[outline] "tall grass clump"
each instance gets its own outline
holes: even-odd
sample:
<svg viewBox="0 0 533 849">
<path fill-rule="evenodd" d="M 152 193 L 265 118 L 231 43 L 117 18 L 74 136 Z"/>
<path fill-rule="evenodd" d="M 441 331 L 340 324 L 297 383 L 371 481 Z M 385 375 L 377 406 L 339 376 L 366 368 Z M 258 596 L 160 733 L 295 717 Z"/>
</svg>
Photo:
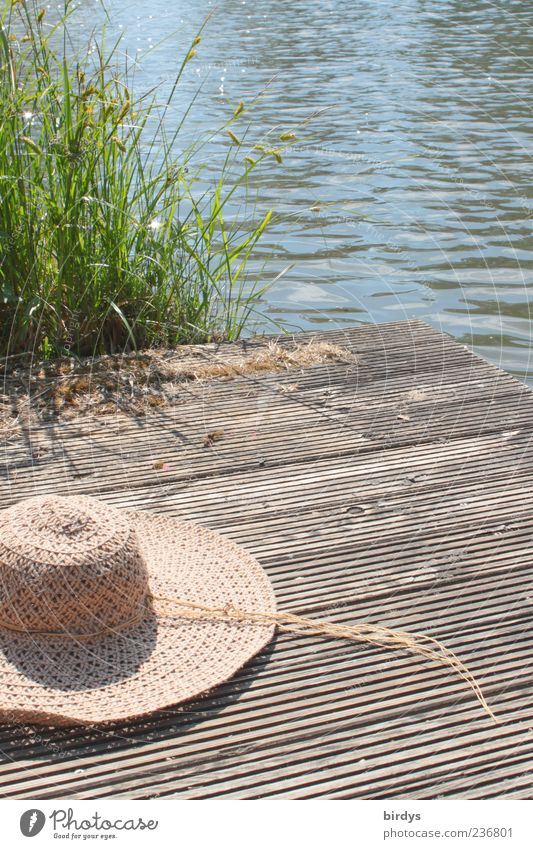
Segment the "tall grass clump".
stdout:
<svg viewBox="0 0 533 849">
<path fill-rule="evenodd" d="M 196 53 L 199 35 L 184 56 L 169 98 L 159 104 L 158 92 L 134 98 L 127 59 L 119 59 L 118 41 L 106 52 L 103 35 L 95 48 L 73 56 L 69 40 L 70 6 L 59 21 L 49 25 L 44 9 L 22 2 L 9 4 L 3 11 L 0 48 L 0 355 L 29 351 L 48 356 L 67 353 L 82 354 L 237 337 L 249 319 L 261 290 L 246 282 L 247 262 L 272 213 L 236 217 L 226 213 L 246 191 L 249 174 L 262 160 L 279 161 L 281 149 L 292 133 L 281 134 L 281 148 L 258 145 L 255 151 L 242 142 L 248 132 L 232 125 L 242 119 L 242 103 L 233 109 L 224 130 L 228 153 L 210 187 L 198 181 L 193 149 L 180 149 L 179 134 L 190 110 L 170 134 L 164 120 L 186 65 Z"/>
</svg>

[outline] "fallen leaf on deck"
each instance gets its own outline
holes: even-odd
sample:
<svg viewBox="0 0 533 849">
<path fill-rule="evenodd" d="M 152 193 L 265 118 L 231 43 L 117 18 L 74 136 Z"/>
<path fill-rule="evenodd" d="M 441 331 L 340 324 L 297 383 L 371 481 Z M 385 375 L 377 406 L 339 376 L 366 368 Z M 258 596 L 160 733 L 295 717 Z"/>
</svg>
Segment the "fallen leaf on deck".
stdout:
<svg viewBox="0 0 533 849">
<path fill-rule="evenodd" d="M 277 384 L 277 388 L 281 393 L 286 394 L 294 392 L 298 390 L 299 386 L 297 383 L 290 383 L 288 384 Z"/>
<path fill-rule="evenodd" d="M 170 464 L 166 462 L 162 461 L 156 461 L 154 464 L 154 469 L 160 470 L 163 471 L 168 471 L 170 468 Z"/>
<path fill-rule="evenodd" d="M 203 441 L 203 447 L 211 447 L 216 442 L 222 439 L 224 435 L 224 430 L 218 430 L 207 433 Z"/>
</svg>

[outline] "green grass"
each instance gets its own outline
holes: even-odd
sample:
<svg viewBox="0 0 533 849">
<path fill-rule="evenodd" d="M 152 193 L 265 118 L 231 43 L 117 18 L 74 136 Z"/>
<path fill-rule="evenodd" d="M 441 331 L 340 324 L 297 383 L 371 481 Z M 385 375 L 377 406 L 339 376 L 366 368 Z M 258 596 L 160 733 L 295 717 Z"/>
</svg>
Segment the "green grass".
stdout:
<svg viewBox="0 0 533 849">
<path fill-rule="evenodd" d="M 127 60 L 119 60 L 118 41 L 106 50 L 103 32 L 96 51 L 73 57 L 68 35 L 72 20 L 68 4 L 60 23 L 49 25 L 44 12 L 29 2 L 10 4 L 3 10 L 0 46 L 0 356 L 30 351 L 46 357 L 69 353 L 81 355 L 152 346 L 237 338 L 252 317 L 264 289 L 246 279 L 250 257 L 272 214 L 258 216 L 247 200 L 248 178 L 264 161 L 275 164 L 293 134 L 277 133 L 277 145 L 253 146 L 243 104 L 236 105 L 222 129 L 227 140 L 227 155 L 208 191 L 193 164 L 203 141 L 186 150 L 180 150 L 180 134 L 192 110 L 169 135 L 166 116 L 187 63 L 194 57 L 200 41 L 199 34 L 184 56 L 169 98 L 160 105 L 157 92 L 135 98 Z"/>
</svg>

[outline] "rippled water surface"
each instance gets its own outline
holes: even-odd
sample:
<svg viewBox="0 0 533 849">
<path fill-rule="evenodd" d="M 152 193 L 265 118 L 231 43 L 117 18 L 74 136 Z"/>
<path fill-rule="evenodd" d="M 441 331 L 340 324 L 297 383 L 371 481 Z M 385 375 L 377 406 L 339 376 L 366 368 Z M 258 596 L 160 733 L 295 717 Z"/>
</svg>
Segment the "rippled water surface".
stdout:
<svg viewBox="0 0 533 849">
<path fill-rule="evenodd" d="M 297 135 L 304 140 L 277 166 L 273 161 L 258 179 L 261 207 L 276 206 L 281 215 L 263 242 L 264 279 L 271 279 L 288 264 L 292 267 L 271 290 L 263 307 L 265 314 L 286 320 L 293 328 L 324 328 L 419 317 L 446 331 L 515 374 L 527 378 L 531 332 L 529 298 L 533 285 L 533 184 L 531 99 L 533 92 L 533 6 L 529 0 L 472 3 L 447 0 L 223 0 L 216 3 L 152 0 L 147 3 L 107 0 L 112 30 L 125 32 L 125 45 L 137 58 L 136 87 L 167 86 L 204 16 L 213 11 L 196 58 L 189 63 L 174 115 L 201 84 L 201 90 L 188 129 L 188 136 L 216 127 L 241 99 L 247 101 L 267 87 L 251 115 L 255 132 L 277 125 L 290 128 L 312 113 L 327 108 Z M 81 39 L 101 14 L 97 5 L 85 4 L 77 15 Z M 222 134 L 213 141 L 213 162 L 228 145 Z"/>
</svg>

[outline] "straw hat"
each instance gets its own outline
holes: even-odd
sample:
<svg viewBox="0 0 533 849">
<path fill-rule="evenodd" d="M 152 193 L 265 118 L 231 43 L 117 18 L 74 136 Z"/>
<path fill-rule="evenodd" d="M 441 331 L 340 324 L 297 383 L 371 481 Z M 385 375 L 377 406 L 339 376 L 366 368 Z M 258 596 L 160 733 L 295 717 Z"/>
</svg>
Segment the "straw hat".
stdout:
<svg viewBox="0 0 533 849">
<path fill-rule="evenodd" d="M 223 536 L 194 524 L 148 513 L 118 510 L 89 497 L 43 496 L 28 499 L 0 513 L 0 720 L 64 725 L 110 722 L 141 715 L 192 699 L 226 681 L 269 642 L 275 629 L 273 623 L 232 621 L 214 617 L 167 616 L 155 600 L 185 599 L 208 608 L 234 608 L 268 615 L 276 613 L 272 587 L 263 569 L 247 552 Z"/>
</svg>

